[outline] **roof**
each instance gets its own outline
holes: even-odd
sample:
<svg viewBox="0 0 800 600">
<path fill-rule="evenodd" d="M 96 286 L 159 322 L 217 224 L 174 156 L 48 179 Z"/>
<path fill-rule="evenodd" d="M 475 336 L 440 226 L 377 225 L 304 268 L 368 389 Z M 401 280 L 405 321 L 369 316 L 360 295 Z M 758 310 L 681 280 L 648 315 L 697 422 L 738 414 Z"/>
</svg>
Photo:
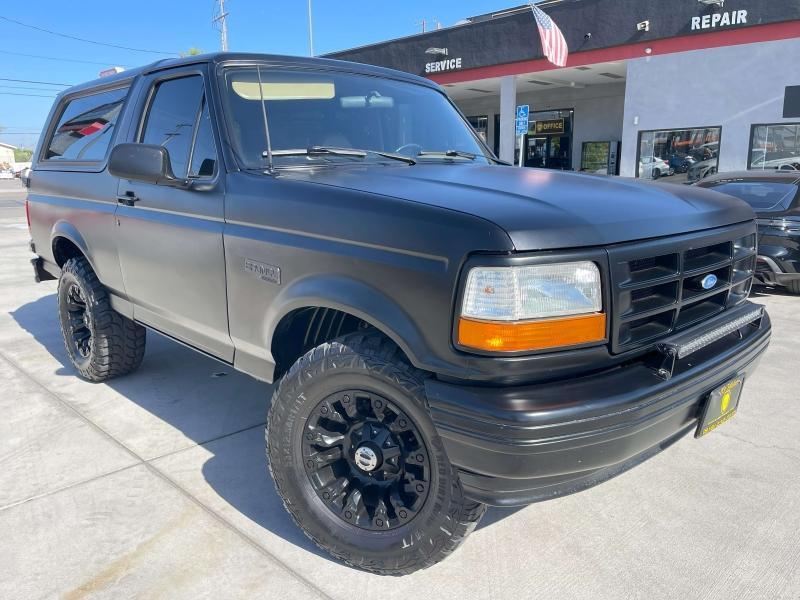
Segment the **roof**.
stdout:
<svg viewBox="0 0 800 600">
<path fill-rule="evenodd" d="M 172 59 L 163 59 L 150 64 L 124 71 L 120 73 L 79 84 L 64 90 L 61 94 L 70 94 L 92 88 L 110 86 L 117 82 L 130 80 L 139 75 L 144 75 L 166 69 L 196 64 L 211 64 L 215 65 L 260 63 L 270 67 L 318 68 L 328 70 L 335 70 L 403 80 L 428 86 L 438 88 L 437 84 L 428 79 L 396 70 L 358 63 L 324 58 L 277 55 L 254 53 L 217 52 Z"/>
</svg>

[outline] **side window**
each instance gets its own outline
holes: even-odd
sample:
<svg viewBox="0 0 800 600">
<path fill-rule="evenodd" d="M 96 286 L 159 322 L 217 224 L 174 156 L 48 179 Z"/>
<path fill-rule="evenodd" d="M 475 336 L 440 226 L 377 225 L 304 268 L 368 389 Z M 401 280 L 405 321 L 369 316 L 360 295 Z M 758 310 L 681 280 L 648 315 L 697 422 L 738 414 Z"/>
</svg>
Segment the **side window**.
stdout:
<svg viewBox="0 0 800 600">
<path fill-rule="evenodd" d="M 104 158 L 108 149 L 115 126 L 128 92 L 128 87 L 101 92 L 77 98 L 68 102 L 59 119 L 58 123 L 45 151 L 44 159 L 56 161 L 98 161 Z"/>
<path fill-rule="evenodd" d="M 168 80 L 157 84 L 155 91 L 146 116 L 140 142 L 164 146 L 169 152 L 173 173 L 180 178 L 187 177 L 191 155 L 192 143 L 203 96 L 203 81 L 201 76 L 190 76 L 181 78 Z"/>
<path fill-rule="evenodd" d="M 189 177 L 210 177 L 214 175 L 216 169 L 217 157 L 214 140 L 208 105 L 204 98 L 202 110 L 199 115 L 196 131 L 194 144 L 189 172 Z"/>
</svg>

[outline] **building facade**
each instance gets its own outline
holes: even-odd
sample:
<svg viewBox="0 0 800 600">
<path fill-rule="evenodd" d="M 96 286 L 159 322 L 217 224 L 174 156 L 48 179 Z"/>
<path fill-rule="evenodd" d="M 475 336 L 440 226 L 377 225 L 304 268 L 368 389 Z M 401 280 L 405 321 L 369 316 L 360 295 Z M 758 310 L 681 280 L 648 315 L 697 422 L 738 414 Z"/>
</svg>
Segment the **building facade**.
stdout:
<svg viewBox="0 0 800 600">
<path fill-rule="evenodd" d="M 330 57 L 384 66 L 422 75 L 440 83 L 499 158 L 527 166 L 587 171 L 678 182 L 694 181 L 714 172 L 753 168 L 800 168 L 800 0 L 557 0 L 537 4 L 555 21 L 564 34 L 571 52 L 566 68 L 557 68 L 543 57 L 537 29 L 528 5 L 470 18 L 453 27 L 331 54 Z M 516 107 L 529 105 L 528 130 L 523 137 L 515 134 Z"/>
</svg>

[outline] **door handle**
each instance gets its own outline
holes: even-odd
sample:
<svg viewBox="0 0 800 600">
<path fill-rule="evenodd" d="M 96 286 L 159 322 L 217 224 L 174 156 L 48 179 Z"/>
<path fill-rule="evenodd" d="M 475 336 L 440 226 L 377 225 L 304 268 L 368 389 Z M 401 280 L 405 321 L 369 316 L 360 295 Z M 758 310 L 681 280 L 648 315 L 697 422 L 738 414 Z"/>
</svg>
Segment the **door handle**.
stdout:
<svg viewBox="0 0 800 600">
<path fill-rule="evenodd" d="M 135 192 L 130 191 L 126 191 L 123 195 L 117 197 L 117 203 L 132 207 L 141 199 L 133 193 Z"/>
</svg>

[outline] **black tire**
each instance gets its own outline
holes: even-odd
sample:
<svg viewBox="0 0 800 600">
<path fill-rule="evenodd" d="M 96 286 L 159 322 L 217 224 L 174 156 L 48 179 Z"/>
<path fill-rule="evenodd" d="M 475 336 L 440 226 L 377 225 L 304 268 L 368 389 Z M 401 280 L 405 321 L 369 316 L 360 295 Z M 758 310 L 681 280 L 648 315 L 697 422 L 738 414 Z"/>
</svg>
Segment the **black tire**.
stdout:
<svg viewBox="0 0 800 600">
<path fill-rule="evenodd" d="M 145 352 L 146 329 L 113 310 L 107 292 L 84 257 L 71 258 L 63 265 L 58 287 L 58 304 L 61 329 L 66 349 L 71 362 L 82 378 L 94 382 L 100 382 L 133 372 L 140 366 Z"/>
<path fill-rule="evenodd" d="M 786 286 L 788 290 L 789 291 L 794 294 L 800 294 L 800 279 L 792 281 L 790 281 Z"/>
<path fill-rule="evenodd" d="M 269 468 L 284 505 L 298 526 L 322 549 L 351 566 L 381 575 L 405 575 L 437 563 L 452 553 L 475 527 L 485 512 L 485 505 L 465 499 L 456 470 L 451 465 L 428 412 L 424 389 L 425 374 L 410 365 L 396 345 L 378 332 L 369 330 L 347 335 L 313 349 L 297 361 L 283 378 L 273 396 L 266 431 Z M 428 487 L 414 485 L 412 460 L 422 461 L 422 453 L 403 458 L 404 489 L 426 490 L 424 498 L 420 495 L 407 514 L 396 492 L 378 491 L 385 482 L 369 479 L 363 488 L 364 473 L 357 470 L 354 461 L 352 441 L 360 410 L 373 411 L 376 419 L 412 428 L 423 443 Z M 354 475 L 346 487 L 312 486 L 312 477 L 329 467 L 322 467 L 312 475 L 309 448 L 315 449 L 310 427 L 323 412 L 332 415 L 342 419 L 343 434 L 335 467 Z M 370 497 L 391 498 L 390 502 L 377 499 L 378 511 L 370 512 L 367 505 Z M 320 489 L 336 491 L 326 503 Z M 378 470 L 366 474 L 379 478 Z M 361 516 L 346 511 L 348 505 Z M 355 489 L 360 497 L 352 504 Z M 327 435 L 325 448 L 332 448 Z M 395 458 L 381 462 L 389 468 L 389 462 Z M 385 523 L 375 515 L 386 517 Z M 340 402 L 348 403 L 347 411 Z"/>
<path fill-rule="evenodd" d="M 661 171 L 658 169 L 653 169 L 652 174 L 652 179 L 655 180 L 659 179 L 661 175 Z"/>
</svg>

